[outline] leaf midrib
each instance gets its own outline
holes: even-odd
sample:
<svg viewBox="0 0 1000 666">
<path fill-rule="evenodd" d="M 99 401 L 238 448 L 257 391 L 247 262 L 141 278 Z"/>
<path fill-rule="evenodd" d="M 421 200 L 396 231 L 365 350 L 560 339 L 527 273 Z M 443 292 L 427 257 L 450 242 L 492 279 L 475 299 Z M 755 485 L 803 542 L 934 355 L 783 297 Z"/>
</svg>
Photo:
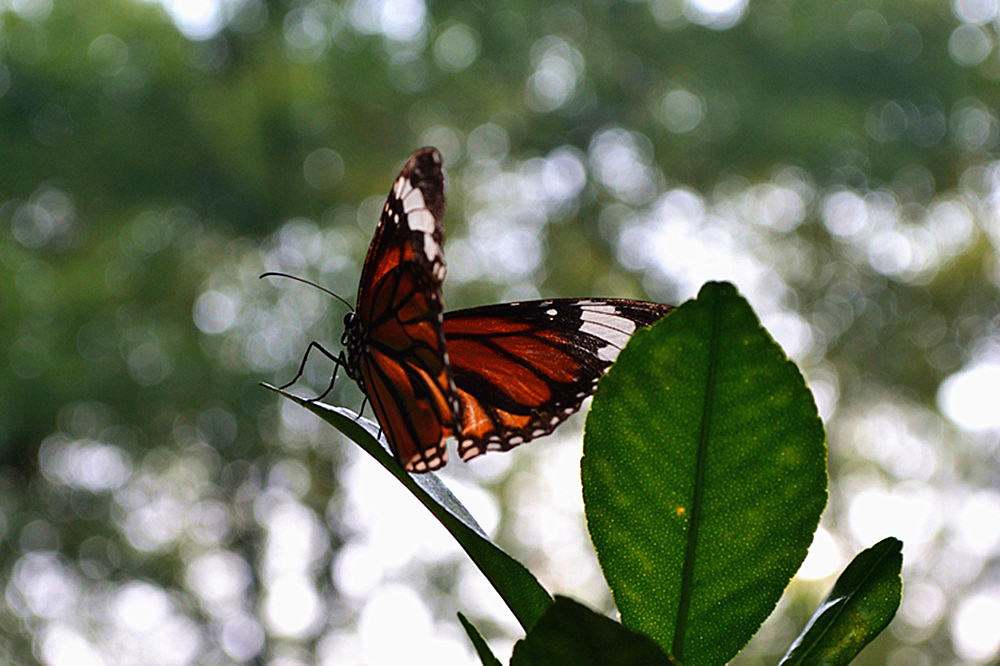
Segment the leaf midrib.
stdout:
<svg viewBox="0 0 1000 666">
<path fill-rule="evenodd" d="M 696 463 L 690 520 L 680 585 L 680 595 L 673 642 L 671 652 L 675 657 L 683 662 L 687 623 L 692 598 L 695 561 L 703 503 L 707 454 L 711 424 L 711 408 L 714 392 L 721 332 L 720 320 L 723 307 L 720 300 L 715 300 L 710 304 L 713 309 L 711 327 L 709 334 L 709 354 L 703 406 L 696 458 Z"/>
</svg>

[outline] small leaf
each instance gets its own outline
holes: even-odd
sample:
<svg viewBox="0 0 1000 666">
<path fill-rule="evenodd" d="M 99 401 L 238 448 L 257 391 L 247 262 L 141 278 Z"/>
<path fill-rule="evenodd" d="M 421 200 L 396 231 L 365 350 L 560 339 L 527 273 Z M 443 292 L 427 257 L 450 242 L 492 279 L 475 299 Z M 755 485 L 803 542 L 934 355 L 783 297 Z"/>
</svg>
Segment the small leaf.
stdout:
<svg viewBox="0 0 1000 666">
<path fill-rule="evenodd" d="M 529 571 L 492 542 L 467 510 L 441 481 L 432 472 L 412 476 L 401 467 L 390 452 L 384 438 L 376 439 L 379 429 L 378 425 L 346 409 L 309 401 L 262 382 L 264 387 L 277 392 L 311 411 L 332 425 L 371 455 L 394 476 L 444 525 L 498 592 L 524 629 L 529 630 L 552 601 L 551 597 Z"/>
<path fill-rule="evenodd" d="M 652 640 L 627 628 L 607 617 L 597 613 L 569 598 L 556 596 L 555 601 L 525 638 L 515 645 L 510 662 L 511 666 L 550 666 L 559 665 L 588 666 L 606 666 L 611 663 L 617 666 L 669 666 L 676 663 Z"/>
<path fill-rule="evenodd" d="M 784 665 L 819 664 L 831 666 L 848 663 L 887 626 L 897 611 L 901 596 L 902 542 L 895 538 L 888 537 L 857 555 L 837 580 L 830 593 L 780 663 Z"/>
<path fill-rule="evenodd" d="M 587 421 L 581 470 L 588 527 L 604 573 L 626 626 L 648 635 L 686 665 L 721 664 L 732 658 L 757 630 L 804 559 L 826 500 L 826 439 L 814 401 L 799 371 L 762 327 L 746 301 L 728 284 L 708 283 L 695 300 L 686 303 L 651 328 L 638 331 L 600 383 Z"/>
<path fill-rule="evenodd" d="M 476 627 L 460 612 L 457 615 L 462 625 L 470 639 L 483 666 L 501 666 L 501 662 L 494 655 Z"/>
</svg>

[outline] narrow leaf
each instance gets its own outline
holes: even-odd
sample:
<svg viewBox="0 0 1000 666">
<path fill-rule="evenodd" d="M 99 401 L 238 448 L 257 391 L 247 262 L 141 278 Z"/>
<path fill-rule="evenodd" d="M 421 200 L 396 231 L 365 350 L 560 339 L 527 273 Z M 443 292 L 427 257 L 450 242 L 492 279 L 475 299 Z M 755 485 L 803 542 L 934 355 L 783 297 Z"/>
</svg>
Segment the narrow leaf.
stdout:
<svg viewBox="0 0 1000 666">
<path fill-rule="evenodd" d="M 770 612 L 805 556 L 826 500 L 825 435 L 812 397 L 798 369 L 762 327 L 748 304 L 729 283 L 708 283 L 695 300 L 687 302 L 652 328 L 638 331 L 599 386 L 587 421 L 581 470 L 588 526 L 604 573 L 626 626 L 649 635 L 684 664 L 719 664 L 728 661 L 747 642 Z"/>
<path fill-rule="evenodd" d="M 470 639 L 483 666 L 501 666 L 501 662 L 494 655 L 478 630 L 460 611 L 457 615 L 462 625 Z"/>
<path fill-rule="evenodd" d="M 346 409 L 306 400 L 262 382 L 264 387 L 277 392 L 311 411 L 332 425 L 371 455 L 394 476 L 444 525 L 498 592 L 524 629 L 529 630 L 552 601 L 551 597 L 529 571 L 492 542 L 467 510 L 441 481 L 432 473 L 410 475 L 398 463 L 390 452 L 383 436 L 376 439 L 379 429 L 378 425 Z"/>
<path fill-rule="evenodd" d="M 832 666 L 849 663 L 859 652 L 885 628 L 894 616 L 900 603 L 902 584 L 900 576 L 902 561 L 902 542 L 895 538 L 888 537 L 857 555 L 837 580 L 830 593 L 780 663 L 787 666 L 820 664 Z"/>
<path fill-rule="evenodd" d="M 590 666 L 670 666 L 676 663 L 653 641 L 647 637 L 632 631 L 604 615 L 599 614 L 566 597 L 556 596 L 555 601 L 525 638 L 515 645 L 510 664 L 514 666 L 548 666 L 559 665 Z"/>
</svg>

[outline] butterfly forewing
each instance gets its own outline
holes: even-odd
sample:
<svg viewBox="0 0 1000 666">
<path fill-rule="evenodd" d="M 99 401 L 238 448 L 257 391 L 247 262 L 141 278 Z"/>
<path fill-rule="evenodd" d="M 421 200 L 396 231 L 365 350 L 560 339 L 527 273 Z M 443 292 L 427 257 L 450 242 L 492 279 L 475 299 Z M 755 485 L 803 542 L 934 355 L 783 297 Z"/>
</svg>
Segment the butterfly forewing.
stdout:
<svg viewBox="0 0 1000 666">
<path fill-rule="evenodd" d="M 459 454 L 465 461 L 489 450 L 505 450 L 547 434 L 578 409 L 636 329 L 652 324 L 673 309 L 665 305 L 625 299 L 558 299 L 487 306 L 445 313 L 444 332 L 451 365 L 451 372 L 461 404 L 461 417 L 455 427 Z"/>
<path fill-rule="evenodd" d="M 389 193 L 365 261 L 357 301 L 357 328 L 348 328 L 348 371 L 357 379 L 371 403 L 397 459 L 410 471 L 425 471 L 438 468 L 446 463 L 445 438 L 451 434 L 458 401 L 450 374 L 442 327 L 441 285 L 445 272 L 442 249 L 443 231 L 441 223 L 444 208 L 443 177 L 440 154 L 433 148 L 424 148 L 414 153 L 404 166 Z"/>
<path fill-rule="evenodd" d="M 445 273 L 443 250 L 444 177 L 439 152 L 427 147 L 411 155 L 390 190 L 362 269 L 356 310 L 345 317 L 346 370 L 367 396 L 397 460 L 410 472 L 426 472 L 446 464 L 445 439 L 456 436 L 460 456 L 466 460 L 491 450 L 504 450 L 549 433 L 580 407 L 636 329 L 650 325 L 671 310 L 670 306 L 624 299 L 561 299 L 492 305 L 443 314 L 441 288 Z"/>
</svg>

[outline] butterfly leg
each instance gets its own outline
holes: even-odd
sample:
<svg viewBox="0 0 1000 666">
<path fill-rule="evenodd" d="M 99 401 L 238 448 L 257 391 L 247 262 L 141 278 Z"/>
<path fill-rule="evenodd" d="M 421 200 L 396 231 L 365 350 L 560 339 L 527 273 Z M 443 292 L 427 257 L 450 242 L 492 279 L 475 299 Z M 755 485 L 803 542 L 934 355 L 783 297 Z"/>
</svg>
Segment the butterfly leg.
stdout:
<svg viewBox="0 0 1000 666">
<path fill-rule="evenodd" d="M 339 368 L 347 362 L 343 352 L 338 356 L 329 351 L 316 341 L 311 341 L 304 354 L 296 375 L 287 383 L 279 387 L 283 390 L 293 385 L 303 376 L 310 352 L 315 348 L 333 361 L 335 365 L 329 386 L 323 393 L 308 401 L 316 401 L 320 400 L 324 397 L 332 390 Z"/>
<path fill-rule="evenodd" d="M 335 384 L 338 372 L 341 367 L 346 367 L 346 357 L 343 351 L 335 357 L 328 350 L 317 344 L 318 349 L 334 362 L 334 368 L 329 385 L 322 393 L 314 398 L 310 399 L 310 402 L 318 402 L 327 396 L 332 390 Z"/>
</svg>

